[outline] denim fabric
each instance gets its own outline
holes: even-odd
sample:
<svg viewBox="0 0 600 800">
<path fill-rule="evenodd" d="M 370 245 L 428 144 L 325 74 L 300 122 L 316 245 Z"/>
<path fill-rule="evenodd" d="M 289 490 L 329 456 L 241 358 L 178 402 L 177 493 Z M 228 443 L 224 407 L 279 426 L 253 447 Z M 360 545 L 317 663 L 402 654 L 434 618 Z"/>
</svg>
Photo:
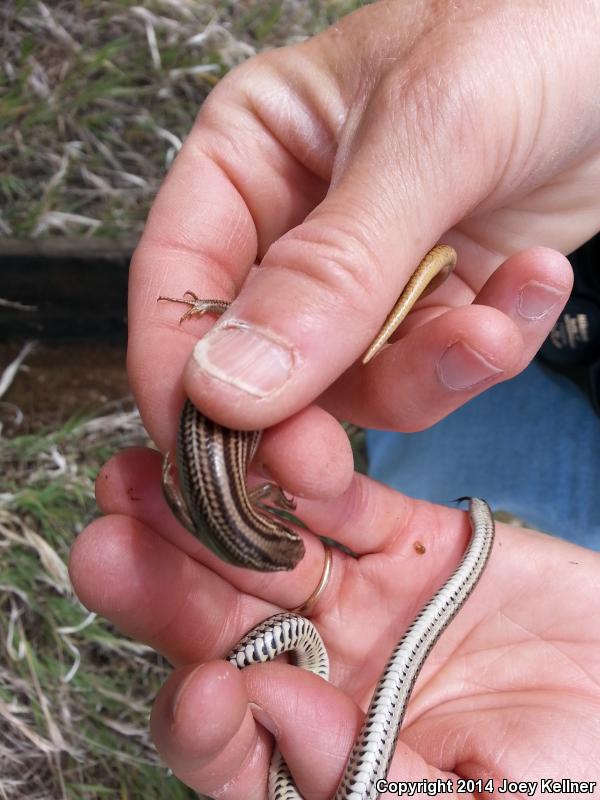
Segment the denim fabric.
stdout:
<svg viewBox="0 0 600 800">
<path fill-rule="evenodd" d="M 565 377 L 548 372 L 535 361 L 520 375 L 485 392 L 428 430 L 413 434 L 368 431 L 367 440 L 371 476 L 410 496 L 450 505 L 454 498 L 466 495 L 484 497 L 495 510 L 508 511 L 533 527 L 600 551 L 600 421 L 584 394 Z"/>
</svg>

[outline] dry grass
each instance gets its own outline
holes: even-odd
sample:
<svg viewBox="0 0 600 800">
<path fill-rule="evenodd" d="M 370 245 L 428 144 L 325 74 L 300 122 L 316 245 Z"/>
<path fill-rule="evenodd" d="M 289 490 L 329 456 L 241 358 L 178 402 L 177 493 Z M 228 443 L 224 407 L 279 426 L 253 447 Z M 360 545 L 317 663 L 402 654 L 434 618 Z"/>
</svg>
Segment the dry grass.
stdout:
<svg viewBox="0 0 600 800">
<path fill-rule="evenodd" d="M 0 6 L 0 164 L 0 236 L 95 235 L 112 237 L 139 231 L 157 187 L 190 128 L 197 111 L 209 91 L 228 70 L 261 49 L 284 44 L 318 31 L 342 14 L 362 4 L 357 0 L 234 0 L 219 3 L 194 0 L 60 0 L 41 2 L 30 0 L 4 0 Z"/>
<path fill-rule="evenodd" d="M 0 720 L 0 796 L 9 798 L 182 797 L 192 796 L 161 767 L 147 732 L 148 709 L 165 675 L 166 664 L 151 649 L 120 636 L 111 626 L 87 611 L 73 595 L 66 568 L 69 548 L 75 535 L 96 512 L 93 496 L 93 477 L 108 455 L 121 447 L 147 441 L 138 415 L 130 403 L 98 418 L 74 420 L 57 431 L 0 441 L 0 467 L 3 477 L 0 498 Z"/>
</svg>

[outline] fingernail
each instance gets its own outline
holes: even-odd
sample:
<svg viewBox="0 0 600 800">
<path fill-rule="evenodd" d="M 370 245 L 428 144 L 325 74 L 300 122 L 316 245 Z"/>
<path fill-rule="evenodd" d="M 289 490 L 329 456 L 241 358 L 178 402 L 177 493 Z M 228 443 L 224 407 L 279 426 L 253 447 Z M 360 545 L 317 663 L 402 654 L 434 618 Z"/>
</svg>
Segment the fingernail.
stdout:
<svg viewBox="0 0 600 800">
<path fill-rule="evenodd" d="M 182 700 L 188 687 L 193 680 L 197 672 L 201 669 L 201 664 L 191 671 L 181 683 L 176 691 L 171 703 L 171 730 L 177 725 L 177 717 L 179 708 Z"/>
<path fill-rule="evenodd" d="M 298 362 L 297 354 L 294 348 L 268 331 L 260 330 L 240 320 L 229 320 L 221 325 L 217 324 L 195 346 L 193 355 L 198 366 L 206 373 L 247 393 L 259 397 L 265 397 L 272 394 L 284 386 L 291 376 Z"/>
<path fill-rule="evenodd" d="M 455 342 L 445 351 L 437 365 L 437 373 L 442 383 L 451 390 L 464 390 L 472 388 L 494 376 L 501 374 L 502 370 L 496 367 L 484 358 L 481 354 L 462 342 Z"/>
<path fill-rule="evenodd" d="M 258 723 L 272 734 L 276 738 L 279 736 L 279 731 L 277 726 L 269 714 L 264 709 L 254 702 L 249 702 L 249 708 L 254 718 Z"/>
<path fill-rule="evenodd" d="M 542 318 L 548 314 L 553 308 L 561 302 L 564 296 L 564 292 L 548 285 L 535 281 L 530 281 L 523 285 L 519 292 L 517 304 L 517 309 L 520 316 L 529 320 L 537 320 Z"/>
</svg>

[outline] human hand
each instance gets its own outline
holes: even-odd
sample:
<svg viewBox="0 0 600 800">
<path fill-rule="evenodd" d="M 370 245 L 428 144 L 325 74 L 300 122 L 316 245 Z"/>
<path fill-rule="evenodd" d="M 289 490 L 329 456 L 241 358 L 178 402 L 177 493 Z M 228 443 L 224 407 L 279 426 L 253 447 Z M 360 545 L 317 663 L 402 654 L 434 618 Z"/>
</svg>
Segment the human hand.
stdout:
<svg viewBox="0 0 600 800">
<path fill-rule="evenodd" d="M 493 383 L 512 376 L 528 363 L 551 327 L 571 288 L 570 269 L 560 254 L 531 246 L 540 243 L 567 253 L 597 230 L 600 106 L 597 101 L 599 6 L 591 3 L 488 0 L 482 3 L 396 2 L 370 4 L 312 40 L 255 57 L 224 79 L 208 98 L 155 203 L 132 266 L 129 365 L 131 382 L 148 428 L 161 449 L 171 444 L 184 392 L 212 419 L 235 428 L 261 428 L 289 417 L 316 400 L 334 414 L 366 425 L 408 430 L 426 427 Z M 459 265 L 454 276 L 413 314 L 402 338 L 365 369 L 356 363 L 425 251 L 440 238 L 458 248 Z M 188 359 L 196 339 L 210 326 L 207 319 L 178 326 L 179 308 L 155 302 L 159 295 L 179 296 L 189 288 L 206 297 L 238 298 L 197 349 L 199 361 Z"/>
<path fill-rule="evenodd" d="M 160 754 L 179 777 L 197 791 L 229 800 L 264 798 L 272 732 L 305 798 L 332 796 L 374 685 L 393 646 L 420 607 L 457 565 L 470 534 L 465 513 L 411 500 L 358 474 L 345 494 L 329 502 L 299 500 L 298 513 L 316 534 L 331 535 L 360 555 L 357 560 L 335 551 L 332 577 L 312 616 L 330 652 L 332 685 L 280 661 L 239 672 L 221 659 L 249 627 L 278 610 L 299 605 L 317 584 L 323 564 L 323 546 L 315 536 L 303 532 L 307 556 L 291 574 L 258 574 L 223 564 L 174 521 L 159 491 L 160 457 L 152 451 L 130 450 L 112 458 L 98 478 L 98 501 L 107 516 L 94 522 L 76 541 L 69 566 L 75 589 L 86 606 L 111 619 L 122 631 L 157 648 L 177 667 L 156 700 L 151 726 Z M 457 778 L 531 781 L 549 777 L 597 781 L 600 768 L 600 622 L 596 611 L 600 580 L 600 555 L 538 533 L 498 525 L 496 542 L 486 571 L 472 596 L 432 651 L 417 683 L 389 776 L 391 780 L 453 779 L 456 794 Z"/>
</svg>

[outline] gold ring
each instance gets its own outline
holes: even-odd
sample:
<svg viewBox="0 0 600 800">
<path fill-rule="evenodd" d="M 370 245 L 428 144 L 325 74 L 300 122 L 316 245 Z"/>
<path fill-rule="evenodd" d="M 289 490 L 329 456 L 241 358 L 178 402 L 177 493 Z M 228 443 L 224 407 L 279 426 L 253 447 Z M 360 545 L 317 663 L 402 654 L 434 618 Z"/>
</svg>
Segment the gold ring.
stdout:
<svg viewBox="0 0 600 800">
<path fill-rule="evenodd" d="M 328 584 L 331 575 L 332 567 L 332 549 L 326 544 L 324 544 L 324 555 L 325 557 L 323 569 L 319 582 L 315 589 L 305 602 L 299 606 L 290 610 L 294 613 L 305 616 L 308 616 L 315 606 L 318 600 Z"/>
</svg>

